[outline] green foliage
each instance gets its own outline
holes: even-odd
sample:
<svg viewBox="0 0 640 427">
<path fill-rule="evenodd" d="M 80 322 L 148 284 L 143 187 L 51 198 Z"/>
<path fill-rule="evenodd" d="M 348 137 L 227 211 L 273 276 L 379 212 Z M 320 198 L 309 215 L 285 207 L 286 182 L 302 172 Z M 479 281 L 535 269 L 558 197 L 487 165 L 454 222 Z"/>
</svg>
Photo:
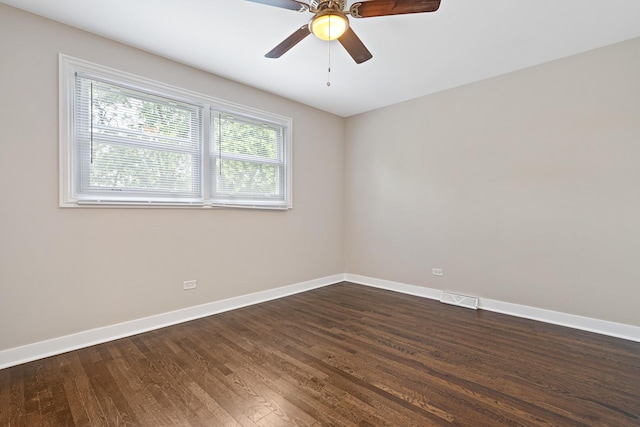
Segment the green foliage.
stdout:
<svg viewBox="0 0 640 427">
<path fill-rule="evenodd" d="M 214 118 L 212 122 L 213 130 L 214 152 L 220 151 L 220 142 L 223 154 L 235 154 L 253 156 L 265 159 L 274 159 L 278 158 L 279 132 L 278 128 L 270 127 L 234 116 L 225 115 Z"/>
<path fill-rule="evenodd" d="M 228 194 L 272 196 L 280 195 L 280 189 L 282 166 L 272 162 L 282 160 L 281 129 L 276 127 L 269 126 L 240 117 L 222 114 L 214 116 L 212 121 L 214 152 L 218 157 L 216 164 L 218 175 L 215 184 L 217 193 Z"/>
<path fill-rule="evenodd" d="M 94 146 L 93 163 L 91 169 L 90 185 L 98 187 L 147 190 L 157 190 L 191 192 L 193 185 L 191 181 L 193 168 L 191 155 L 113 144 L 99 143 Z"/>
<path fill-rule="evenodd" d="M 94 141 L 90 180 L 90 186 L 123 189 L 156 190 L 190 192 L 194 190 L 194 185 L 198 180 L 192 180 L 193 172 L 199 157 L 183 150 L 197 148 L 198 141 L 191 138 L 193 112 L 179 106 L 143 99 L 125 91 L 114 91 L 110 86 L 94 83 L 92 102 Z M 143 147 L 150 144 L 157 149 Z M 135 141 L 145 143 L 138 146 Z"/>
<path fill-rule="evenodd" d="M 278 181 L 278 175 L 281 169 L 279 166 L 261 164 L 257 163 L 236 161 L 232 160 L 223 160 L 221 167 L 218 159 L 217 167 L 222 169 L 216 183 L 216 188 L 219 193 L 228 194 L 251 195 L 274 196 L 279 194 L 279 189 L 276 184 Z"/>
</svg>

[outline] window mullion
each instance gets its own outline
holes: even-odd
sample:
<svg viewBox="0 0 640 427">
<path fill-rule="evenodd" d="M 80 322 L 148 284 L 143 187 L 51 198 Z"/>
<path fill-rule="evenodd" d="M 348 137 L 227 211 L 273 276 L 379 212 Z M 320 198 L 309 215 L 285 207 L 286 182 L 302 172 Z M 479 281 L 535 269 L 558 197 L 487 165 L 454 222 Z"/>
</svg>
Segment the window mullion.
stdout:
<svg viewBox="0 0 640 427">
<path fill-rule="evenodd" d="M 212 192 L 212 172 L 213 174 L 211 153 L 212 145 L 211 136 L 211 105 L 205 105 L 202 110 L 202 123 L 201 134 L 202 162 L 201 185 L 203 197 L 206 202 L 210 203 Z"/>
</svg>

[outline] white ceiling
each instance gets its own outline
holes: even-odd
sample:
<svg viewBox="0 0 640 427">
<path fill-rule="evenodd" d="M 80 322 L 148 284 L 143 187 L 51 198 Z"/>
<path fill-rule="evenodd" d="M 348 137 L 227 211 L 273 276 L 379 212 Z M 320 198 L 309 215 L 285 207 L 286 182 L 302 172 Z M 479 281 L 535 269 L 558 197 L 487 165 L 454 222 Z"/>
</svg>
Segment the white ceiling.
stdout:
<svg viewBox="0 0 640 427">
<path fill-rule="evenodd" d="M 242 0 L 2 0 L 2 2 L 136 47 L 209 72 L 345 117 L 578 53 L 640 36 L 640 0 L 443 0 L 438 12 L 362 19 L 350 18 L 353 29 L 373 54 L 373 59 L 357 66 L 338 42 L 327 43 L 309 36 L 279 59 L 266 59 L 263 55 L 310 19 L 311 12 L 301 13 Z M 331 87 L 326 86 L 329 51 L 331 63 Z"/>
</svg>

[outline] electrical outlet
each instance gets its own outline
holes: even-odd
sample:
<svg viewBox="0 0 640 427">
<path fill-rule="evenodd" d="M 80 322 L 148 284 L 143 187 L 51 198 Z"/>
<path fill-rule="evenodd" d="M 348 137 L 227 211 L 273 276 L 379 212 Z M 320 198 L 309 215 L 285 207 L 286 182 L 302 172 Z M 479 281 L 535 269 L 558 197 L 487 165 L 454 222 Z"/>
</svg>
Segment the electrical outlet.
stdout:
<svg viewBox="0 0 640 427">
<path fill-rule="evenodd" d="M 443 269 L 439 268 L 432 268 L 432 275 L 439 276 L 443 276 Z"/>
<path fill-rule="evenodd" d="M 193 280 L 189 281 L 185 281 L 183 284 L 183 288 L 184 290 L 188 290 L 195 289 L 197 286 L 197 282 L 196 280 Z"/>
</svg>

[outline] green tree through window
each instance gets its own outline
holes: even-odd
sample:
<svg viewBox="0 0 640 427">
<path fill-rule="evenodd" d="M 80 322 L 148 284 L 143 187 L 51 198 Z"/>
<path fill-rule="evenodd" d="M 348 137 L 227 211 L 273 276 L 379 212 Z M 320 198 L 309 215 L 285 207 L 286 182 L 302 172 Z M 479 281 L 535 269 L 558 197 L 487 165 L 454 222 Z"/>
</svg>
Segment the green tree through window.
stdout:
<svg viewBox="0 0 640 427">
<path fill-rule="evenodd" d="M 218 175 L 215 180 L 215 192 L 221 197 L 231 197 L 235 194 L 240 194 L 256 196 L 263 198 L 278 198 L 284 189 L 282 187 L 284 165 L 283 156 L 282 131 L 281 127 L 258 122 L 248 118 L 214 111 L 212 115 L 213 151 L 215 158 L 215 170 Z"/>
<path fill-rule="evenodd" d="M 134 92 L 115 88 L 110 85 L 98 82 L 89 82 L 92 115 L 91 138 L 91 169 L 89 187 L 138 190 L 182 191 L 193 192 L 193 162 L 199 160 L 197 142 L 192 139 L 191 131 L 194 112 L 176 104 L 169 105 L 163 100 L 143 99 Z"/>
</svg>

